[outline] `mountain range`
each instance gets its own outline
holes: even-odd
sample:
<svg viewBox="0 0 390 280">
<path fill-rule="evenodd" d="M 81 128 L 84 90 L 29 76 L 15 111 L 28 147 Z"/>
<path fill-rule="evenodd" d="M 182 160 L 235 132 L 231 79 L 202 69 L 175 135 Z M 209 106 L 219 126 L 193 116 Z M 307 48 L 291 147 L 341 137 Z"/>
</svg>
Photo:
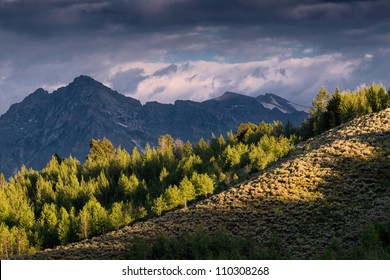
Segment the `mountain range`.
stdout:
<svg viewBox="0 0 390 280">
<path fill-rule="evenodd" d="M 50 93 L 41 88 L 26 97 L 22 102 L 12 105 L 8 111 L 0 117 L 0 172 L 8 177 L 23 165 L 37 169 L 42 169 L 54 153 L 62 157 L 73 156 L 82 161 L 86 158 L 89 150 L 89 143 L 92 138 L 101 139 L 105 137 L 111 140 L 114 146 L 120 146 L 130 152 L 135 146 L 142 150 L 146 144 L 156 145 L 159 136 L 169 134 L 175 138 L 184 141 L 196 142 L 202 138 L 209 139 L 213 133 L 218 136 L 231 130 L 235 130 L 240 123 L 251 122 L 258 124 L 262 121 L 269 122 L 279 120 L 285 123 L 289 121 L 296 127 L 307 117 L 307 108 L 288 101 L 276 95 L 270 93 L 256 97 L 251 97 L 231 92 L 226 92 L 220 97 L 202 102 L 186 101 L 179 100 L 172 104 L 163 104 L 156 102 L 148 102 L 144 105 L 138 100 L 123 95 L 105 86 L 101 83 L 87 76 L 78 76 L 73 82 Z"/>
</svg>

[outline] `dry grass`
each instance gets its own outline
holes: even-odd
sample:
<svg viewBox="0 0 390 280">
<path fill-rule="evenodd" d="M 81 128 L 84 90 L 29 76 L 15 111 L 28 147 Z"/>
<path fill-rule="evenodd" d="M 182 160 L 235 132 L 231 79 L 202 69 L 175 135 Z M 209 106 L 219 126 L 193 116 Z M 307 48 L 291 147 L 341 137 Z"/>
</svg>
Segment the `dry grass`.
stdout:
<svg viewBox="0 0 390 280">
<path fill-rule="evenodd" d="M 335 237 L 339 238 L 343 247 L 348 248 L 358 238 L 367 222 L 373 220 L 385 221 L 390 219 L 390 109 L 376 114 L 368 115 L 327 132 L 298 146 L 289 157 L 276 164 L 248 182 L 193 205 L 187 209 L 183 209 L 168 213 L 161 217 L 144 222 L 138 223 L 93 239 L 24 256 L 21 258 L 52 259 L 123 259 L 126 244 L 135 236 L 151 238 L 161 233 L 179 234 L 185 231 L 192 231 L 200 226 L 212 233 L 221 225 L 234 235 L 245 236 L 252 236 L 260 246 L 265 244 L 276 235 L 288 254 L 295 259 L 309 259 L 322 252 L 324 248 Z"/>
</svg>

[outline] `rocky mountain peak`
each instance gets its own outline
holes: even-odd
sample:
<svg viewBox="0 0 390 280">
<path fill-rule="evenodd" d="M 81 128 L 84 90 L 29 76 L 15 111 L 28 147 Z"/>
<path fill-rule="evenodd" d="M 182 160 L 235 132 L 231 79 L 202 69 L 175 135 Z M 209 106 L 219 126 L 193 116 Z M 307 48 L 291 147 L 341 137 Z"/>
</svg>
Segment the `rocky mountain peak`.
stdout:
<svg viewBox="0 0 390 280">
<path fill-rule="evenodd" d="M 143 106 L 140 101 L 123 95 L 107 87 L 90 77 L 82 75 L 76 78 L 66 86 L 60 88 L 50 94 L 43 89 L 39 89 L 19 103 L 12 105 L 9 111 L 0 118 L 0 163 L 0 173 L 4 173 L 8 177 L 23 164 L 34 169 L 42 169 L 54 153 L 64 157 L 72 155 L 81 160 L 86 158 L 89 150 L 89 143 L 91 139 L 101 139 L 105 137 L 111 140 L 115 146 L 120 146 L 131 152 L 135 146 L 142 150 L 148 142 L 155 146 L 160 135 L 170 134 L 175 138 L 197 142 L 200 138 L 209 139 L 212 133 L 219 135 L 231 130 L 235 130 L 240 123 L 249 122 L 258 123 L 262 121 L 271 122 L 278 119 L 284 123 L 290 121 L 296 126 L 306 117 L 306 113 L 295 111 L 287 114 L 277 110 L 265 109 L 255 98 L 232 92 L 226 92 L 220 98 L 201 102 L 189 101 L 179 101 L 172 104 L 148 103 Z"/>
<path fill-rule="evenodd" d="M 95 80 L 89 76 L 83 75 L 79 75 L 81 76 L 76 77 L 71 84 L 83 86 L 88 85 L 88 86 L 95 85 L 102 85 L 101 83 Z"/>
<path fill-rule="evenodd" d="M 220 96 L 214 99 L 217 101 L 223 101 L 228 100 L 234 98 L 242 97 L 245 96 L 238 93 L 228 91 L 226 92 Z"/>
<path fill-rule="evenodd" d="M 47 91 L 42 88 L 39 88 L 32 93 L 26 97 L 25 97 L 24 101 L 33 102 L 35 101 L 33 100 L 38 100 L 44 98 L 45 98 L 50 94 Z"/>
</svg>

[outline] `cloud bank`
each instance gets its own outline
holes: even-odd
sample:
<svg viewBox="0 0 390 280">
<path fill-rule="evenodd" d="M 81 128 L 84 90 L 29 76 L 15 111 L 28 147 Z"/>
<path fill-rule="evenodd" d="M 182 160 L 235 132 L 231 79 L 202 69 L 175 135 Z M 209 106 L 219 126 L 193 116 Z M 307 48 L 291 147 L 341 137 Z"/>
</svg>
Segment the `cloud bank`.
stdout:
<svg viewBox="0 0 390 280">
<path fill-rule="evenodd" d="M 104 82 L 114 88 L 121 88 L 123 93 L 138 99 L 144 102 L 152 100 L 161 100 L 171 103 L 179 99 L 187 99 L 200 101 L 216 97 L 227 91 L 233 91 L 254 96 L 269 92 L 277 92 L 284 97 L 290 98 L 294 95 L 294 100 L 305 104 L 322 85 L 327 84 L 331 81 L 335 84 L 343 86 L 361 64 L 363 60 L 344 60 L 341 54 L 325 55 L 309 58 L 285 58 L 272 57 L 265 60 L 242 63 L 230 63 L 203 61 L 191 61 L 183 63 L 170 64 L 138 63 L 134 64 L 130 63 L 111 71 L 111 77 Z M 297 93 L 297 87 L 303 90 Z M 127 82 L 123 87 L 123 81 Z"/>
<path fill-rule="evenodd" d="M 390 86 L 390 19 L 388 15 L 390 2 L 383 0 L 366 1 L 320 0 L 229 0 L 221 1 L 199 0 L 116 0 L 112 1 L 92 0 L 0 0 L 0 114 L 5 112 L 12 103 L 18 102 L 39 87 L 44 87 L 50 91 L 68 83 L 81 74 L 89 75 L 120 92 L 139 99 L 143 102 L 155 100 L 162 102 L 172 102 L 177 99 L 205 100 L 222 94 L 226 90 L 255 95 L 272 92 L 288 99 L 308 105 L 320 86 L 324 85 L 332 91 L 337 85 L 341 88 L 354 88 L 362 83 L 381 82 L 386 86 Z"/>
</svg>

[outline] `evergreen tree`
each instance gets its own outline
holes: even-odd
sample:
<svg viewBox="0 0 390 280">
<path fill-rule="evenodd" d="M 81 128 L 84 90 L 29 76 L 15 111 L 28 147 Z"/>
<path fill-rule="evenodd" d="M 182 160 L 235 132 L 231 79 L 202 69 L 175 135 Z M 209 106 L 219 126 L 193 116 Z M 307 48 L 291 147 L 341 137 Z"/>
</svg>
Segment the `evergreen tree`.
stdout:
<svg viewBox="0 0 390 280">
<path fill-rule="evenodd" d="M 253 134 L 257 130 L 257 126 L 255 124 L 251 123 L 243 123 L 238 126 L 237 132 L 235 137 L 236 141 L 235 142 L 247 143 L 249 139 L 249 136 Z"/>
<path fill-rule="evenodd" d="M 338 88 L 337 87 L 334 93 L 328 103 L 325 117 L 329 124 L 329 128 L 333 128 L 340 125 L 341 123 L 341 100 L 342 98 Z"/>
<path fill-rule="evenodd" d="M 191 176 L 191 175 L 195 170 L 199 170 L 203 162 L 201 158 L 197 155 L 192 154 L 187 157 L 182 158 L 179 163 L 178 165 L 178 169 L 182 171 L 184 177 L 185 176 Z"/>
<path fill-rule="evenodd" d="M 51 158 L 51 159 L 44 169 L 42 171 L 43 175 L 49 179 L 47 180 L 54 181 L 58 178 L 59 172 L 59 167 L 61 163 L 62 160 L 61 159 L 57 154 L 54 154 Z"/>
<path fill-rule="evenodd" d="M 143 167 L 143 163 L 141 155 L 137 147 L 134 147 L 132 153 L 130 161 L 130 168 L 134 174 L 135 174 L 139 177 L 141 173 L 140 171 Z"/>
<path fill-rule="evenodd" d="M 97 183 L 98 187 L 96 196 L 100 201 L 103 205 L 105 207 L 107 207 L 110 201 L 111 194 L 110 189 L 110 185 L 108 180 L 106 176 L 104 171 L 102 170 L 99 175 L 97 179 Z"/>
<path fill-rule="evenodd" d="M 67 211 L 64 207 L 61 207 L 59 213 L 58 232 L 58 238 L 61 244 L 63 245 L 68 244 L 71 240 L 71 238 L 70 237 L 72 228 L 71 227 L 71 221 L 69 217 L 69 215 Z"/>
<path fill-rule="evenodd" d="M 111 212 L 109 216 L 110 222 L 114 229 L 118 230 L 120 226 L 124 225 L 126 223 L 126 219 L 125 214 L 123 211 L 123 202 L 114 202 L 112 206 Z"/>
<path fill-rule="evenodd" d="M 8 226 L 3 223 L 1 223 L 0 226 L 0 247 L 1 251 L 0 252 L 0 257 L 3 258 L 1 259 L 10 257 L 12 255 L 11 244 L 12 243 L 11 238 L 11 234 L 9 230 Z"/>
<path fill-rule="evenodd" d="M 59 243 L 57 231 L 58 220 L 57 215 L 57 210 L 55 204 L 51 203 L 49 204 L 44 204 L 38 222 L 42 245 L 46 248 L 55 246 Z"/>
<path fill-rule="evenodd" d="M 102 169 L 106 168 L 109 164 L 110 160 L 112 160 L 115 156 L 115 149 L 111 142 L 108 139 L 104 138 L 102 140 L 98 140 L 92 139 L 90 143 L 90 150 L 85 163 L 84 166 L 86 174 L 92 177 L 97 177 Z"/>
<path fill-rule="evenodd" d="M 201 138 L 195 147 L 194 152 L 200 157 L 203 162 L 205 162 L 209 159 L 210 155 L 210 145 L 202 138 Z"/>
<path fill-rule="evenodd" d="M 194 172 L 190 180 L 194 187 L 196 196 L 206 196 L 213 193 L 214 189 L 214 183 L 212 179 L 206 174 L 199 174 L 195 172 Z"/>
<path fill-rule="evenodd" d="M 179 185 L 179 189 L 184 207 L 187 208 L 187 202 L 193 200 L 195 197 L 195 189 L 193 185 L 186 175 Z"/>
<path fill-rule="evenodd" d="M 83 208 L 80 212 L 79 216 L 80 222 L 80 226 L 81 234 L 82 238 L 87 238 L 98 235 L 103 234 L 108 230 L 109 226 L 109 222 L 107 212 L 102 206 L 96 199 L 92 198 Z"/>
<path fill-rule="evenodd" d="M 175 186 L 170 185 L 165 191 L 163 195 L 164 199 L 165 203 L 166 201 L 167 208 L 168 210 L 177 207 L 181 202 L 181 196 L 180 191 L 177 186 L 173 185 Z"/>
<path fill-rule="evenodd" d="M 323 87 L 321 87 L 315 99 L 314 99 L 312 104 L 314 108 L 310 110 L 310 116 L 313 120 L 313 130 L 315 134 L 316 135 L 320 134 L 328 129 L 328 123 L 325 118 L 325 114 L 330 98 L 328 91 Z"/>
<path fill-rule="evenodd" d="M 160 151 L 164 153 L 168 152 L 172 152 L 174 148 L 174 140 L 171 135 L 166 134 L 168 135 L 161 136 L 159 137 L 158 142 L 158 146 Z"/>
<path fill-rule="evenodd" d="M 137 177 L 133 174 L 128 177 L 124 174 L 122 173 L 119 179 L 117 186 L 117 200 L 128 201 L 130 201 L 134 196 L 134 194 L 139 184 L 139 181 Z"/>
<path fill-rule="evenodd" d="M 43 205 L 47 203 L 54 203 L 56 200 L 56 194 L 53 188 L 53 184 L 51 181 L 47 181 L 41 176 L 43 175 L 39 175 L 38 180 L 36 184 L 37 193 L 36 194 L 36 201 L 37 207 L 38 212 L 40 212 L 42 208 Z"/>
<path fill-rule="evenodd" d="M 167 207 L 167 205 L 164 200 L 162 195 L 155 199 L 154 199 L 153 203 L 152 210 L 157 216 L 161 216 L 163 210 L 164 211 Z"/>
<path fill-rule="evenodd" d="M 19 255 L 24 254 L 28 252 L 30 246 L 27 234 L 24 228 L 20 228 L 15 226 L 10 231 L 11 249 L 13 255 Z"/>
</svg>

